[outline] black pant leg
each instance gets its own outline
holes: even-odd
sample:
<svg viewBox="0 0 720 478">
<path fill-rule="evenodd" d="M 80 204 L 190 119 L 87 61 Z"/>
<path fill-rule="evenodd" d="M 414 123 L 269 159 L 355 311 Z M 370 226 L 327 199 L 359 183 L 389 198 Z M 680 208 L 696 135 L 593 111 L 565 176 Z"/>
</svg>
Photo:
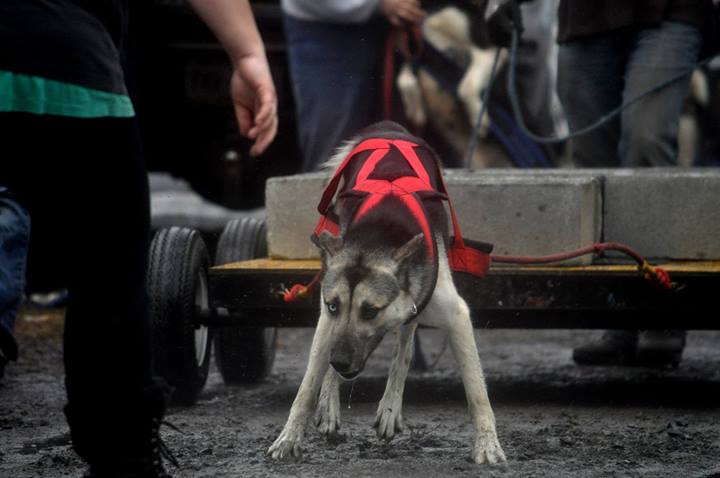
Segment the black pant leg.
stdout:
<svg viewBox="0 0 720 478">
<path fill-rule="evenodd" d="M 151 418 L 161 416 L 166 398 L 166 389 L 152 380 L 151 352 L 146 277 L 149 236 L 149 193 L 135 119 L 82 119 L 12 113 L 0 115 L 0 128 L 6 140 L 7 155 L 0 163 L 0 176 L 30 213 L 35 237 L 29 254 L 46 250 L 69 290 L 70 300 L 67 311 L 64 344 L 68 404 L 67 411 L 75 448 L 86 461 L 104 460 L 111 453 L 130 455 L 135 442 Z"/>
</svg>

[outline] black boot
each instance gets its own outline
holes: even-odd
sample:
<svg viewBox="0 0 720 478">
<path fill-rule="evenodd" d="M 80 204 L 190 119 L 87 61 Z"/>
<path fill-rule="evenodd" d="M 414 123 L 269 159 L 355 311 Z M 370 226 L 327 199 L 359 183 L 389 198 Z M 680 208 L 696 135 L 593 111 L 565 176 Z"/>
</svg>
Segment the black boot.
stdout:
<svg viewBox="0 0 720 478">
<path fill-rule="evenodd" d="M 161 439 L 159 431 L 171 391 L 170 387 L 163 383 L 157 383 L 145 389 L 140 399 L 124 399 L 122 403 L 116 402 L 81 406 L 72 402 L 66 406 L 65 411 L 70 426 L 73 448 L 90 467 L 84 476 L 94 478 L 159 478 L 170 477 L 163 465 L 163 458 L 167 459 L 177 466 L 177 462 Z"/>
<path fill-rule="evenodd" d="M 607 330 L 600 339 L 578 347 L 573 350 L 573 360 L 580 365 L 629 365 L 634 363 L 636 354 L 638 339 L 638 332 L 626 330 Z"/>
<path fill-rule="evenodd" d="M 642 332 L 639 337 L 637 352 L 637 363 L 644 366 L 661 368 L 670 367 L 674 368 L 678 366 L 681 360 L 682 353 L 686 342 L 686 332 L 679 330 L 663 330 L 657 331 L 654 330 Z"/>
</svg>

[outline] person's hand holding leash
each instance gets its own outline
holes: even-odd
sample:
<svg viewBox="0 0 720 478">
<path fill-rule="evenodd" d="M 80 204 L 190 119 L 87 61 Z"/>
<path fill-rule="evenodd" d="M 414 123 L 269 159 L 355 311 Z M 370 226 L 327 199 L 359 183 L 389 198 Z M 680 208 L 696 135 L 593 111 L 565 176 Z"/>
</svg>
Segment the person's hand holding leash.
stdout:
<svg viewBox="0 0 720 478">
<path fill-rule="evenodd" d="M 247 0 L 190 0 L 192 6 L 221 42 L 232 61 L 234 69 L 230 86 L 232 99 L 241 134 L 254 141 L 249 154 L 256 156 L 262 153 L 272 141 L 276 135 L 278 123 L 277 112 L 277 98 L 262 40 L 257 29 L 251 8 Z"/>
<path fill-rule="evenodd" d="M 426 13 L 421 7 L 419 0 L 382 0 L 381 5 L 381 10 L 391 24 L 396 27 L 403 27 L 420 23 L 424 20 Z"/>
</svg>

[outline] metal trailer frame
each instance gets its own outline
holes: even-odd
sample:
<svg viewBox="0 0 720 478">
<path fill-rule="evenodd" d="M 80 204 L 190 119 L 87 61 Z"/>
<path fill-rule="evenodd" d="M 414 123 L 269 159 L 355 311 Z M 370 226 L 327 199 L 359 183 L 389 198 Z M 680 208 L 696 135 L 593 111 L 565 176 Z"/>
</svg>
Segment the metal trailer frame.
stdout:
<svg viewBox="0 0 720 478">
<path fill-rule="evenodd" d="M 467 301 L 475 328 L 640 329 L 720 329 L 720 315 L 715 315 L 719 305 L 714 294 L 720 293 L 720 261 L 687 261 L 660 264 L 680 287 L 670 292 L 644 280 L 634 265 L 548 266 L 492 266 L 485 278 L 480 279 L 457 272 L 454 276 L 460 294 Z M 279 292 L 295 283 L 308 283 L 320 269 L 319 261 L 269 259 L 265 258 L 226 264 L 209 269 L 210 313 L 198 318 L 203 325 L 214 326 L 313 327 L 317 321 L 319 306 L 319 291 L 314 291 L 312 298 L 290 303 L 283 302 Z"/>
<path fill-rule="evenodd" d="M 190 405 L 196 401 L 207 379 L 211 352 L 214 347 L 217 364 L 225 383 L 240 385 L 260 381 L 271 371 L 275 355 L 278 327 L 310 327 L 316 324 L 319 314 L 319 287 L 308 299 L 286 303 L 280 294 L 292 285 L 309 283 L 320 270 L 320 260 L 252 259 L 267 255 L 264 222 L 253 218 L 230 220 L 220 237 L 215 257 L 216 266 L 208 268 L 211 261 L 199 232 L 185 228 L 160 229 L 152 241 L 148 279 L 153 325 L 153 341 L 156 352 L 155 371 L 175 387 L 175 403 Z M 608 264 L 580 266 L 492 266 L 483 279 L 459 272 L 454 275 L 456 286 L 469 305 L 474 326 L 478 328 L 533 328 L 720 329 L 715 296 L 720 290 L 720 261 L 662 263 L 679 287 L 670 291 L 644 279 L 633 264 Z M 424 356 L 416 342 L 416 357 Z"/>
</svg>

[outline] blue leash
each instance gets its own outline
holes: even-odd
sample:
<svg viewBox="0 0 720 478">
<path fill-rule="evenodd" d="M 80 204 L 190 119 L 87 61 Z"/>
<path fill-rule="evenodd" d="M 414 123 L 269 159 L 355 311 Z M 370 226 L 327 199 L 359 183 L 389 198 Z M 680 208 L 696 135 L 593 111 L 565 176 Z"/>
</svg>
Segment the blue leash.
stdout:
<svg viewBox="0 0 720 478">
<path fill-rule="evenodd" d="M 516 60 L 519 41 L 519 32 L 517 28 L 512 30 L 512 40 L 510 50 L 510 59 L 507 77 L 507 88 L 513 116 L 521 133 L 538 143 L 545 144 L 561 143 L 573 138 L 590 132 L 603 126 L 623 111 L 643 98 L 664 88 L 692 74 L 695 69 L 705 66 L 713 60 L 714 56 L 707 57 L 688 70 L 672 77 L 639 94 L 603 115 L 595 123 L 560 137 L 549 137 L 540 136 L 530 131 L 526 125 L 520 108 L 516 85 Z M 475 123 L 465 154 L 465 167 L 471 170 L 471 160 L 477 145 L 477 137 L 482 118 L 486 111 L 490 91 L 494 82 L 499 58 L 500 48 L 498 48 L 494 57 L 488 84 L 483 93 L 481 110 Z M 518 165 L 523 166 L 527 164 L 521 159 L 517 159 Z M 507 147 L 507 142 L 498 136 L 501 142 Z M 495 132 L 494 128 L 490 128 Z"/>
<path fill-rule="evenodd" d="M 636 103 L 643 98 L 664 88 L 692 74 L 695 69 L 702 67 L 710 63 L 715 56 L 711 56 L 699 62 L 692 68 L 686 71 L 676 75 L 639 94 L 602 116 L 594 123 L 588 126 L 560 137 L 545 137 L 537 135 L 528 130 L 521 112 L 516 87 L 515 73 L 516 65 L 516 57 L 519 40 L 519 32 L 514 28 L 512 35 L 512 40 L 510 54 L 510 62 L 507 80 L 507 87 L 514 117 L 522 131 L 536 142 L 546 144 L 563 142 L 586 133 L 590 132 L 603 126 L 630 106 Z"/>
</svg>

